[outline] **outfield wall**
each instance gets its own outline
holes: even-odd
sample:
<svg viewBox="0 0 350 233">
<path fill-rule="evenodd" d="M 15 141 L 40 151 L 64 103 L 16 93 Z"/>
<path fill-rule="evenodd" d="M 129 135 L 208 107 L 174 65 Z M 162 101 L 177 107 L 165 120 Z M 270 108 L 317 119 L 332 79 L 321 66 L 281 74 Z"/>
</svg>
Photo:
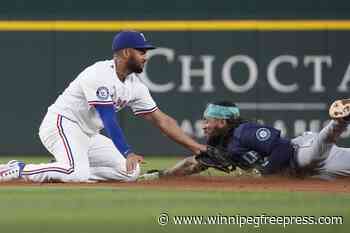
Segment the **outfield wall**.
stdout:
<svg viewBox="0 0 350 233">
<path fill-rule="evenodd" d="M 151 53 L 143 78 L 161 109 L 176 118 L 183 129 L 199 139 L 203 137 L 200 127 L 201 112 L 209 101 L 230 99 L 238 103 L 244 116 L 251 119 L 258 119 L 282 129 L 283 134 L 289 137 L 295 136 L 306 130 L 318 131 L 327 120 L 327 106 L 336 98 L 348 97 L 350 77 L 348 45 L 350 22 L 346 20 L 349 12 L 345 1 L 329 6 L 326 15 L 326 7 L 321 4 L 312 11 L 312 5 L 288 5 L 272 4 L 270 8 L 255 1 L 246 1 L 241 5 L 227 1 L 219 6 L 205 0 L 195 8 L 179 1 L 172 11 L 164 5 L 140 1 L 140 5 L 119 6 L 106 4 L 104 9 L 93 10 L 93 6 L 85 4 L 81 9 L 65 0 L 61 5 L 26 5 L 25 1 L 12 1 L 0 9 L 0 54 L 2 83 L 0 95 L 3 100 L 1 120 L 3 136 L 0 145 L 0 154 L 45 154 L 37 135 L 37 130 L 46 109 L 83 68 L 97 61 L 111 58 L 111 40 L 115 32 L 125 28 L 133 28 L 144 31 L 149 40 L 160 48 Z M 132 116 L 128 110 L 121 113 L 121 122 L 129 142 L 137 151 L 147 154 L 179 154 L 185 152 L 146 123 Z M 295 21 L 296 17 L 304 19 L 319 19 L 315 21 Z M 340 143 L 347 145 L 349 132 Z M 102 20 L 93 24 L 88 20 Z M 253 18 L 255 21 L 240 21 Z M 282 17 L 287 21 L 276 20 Z M 207 20 L 226 20 L 212 22 Z"/>
</svg>

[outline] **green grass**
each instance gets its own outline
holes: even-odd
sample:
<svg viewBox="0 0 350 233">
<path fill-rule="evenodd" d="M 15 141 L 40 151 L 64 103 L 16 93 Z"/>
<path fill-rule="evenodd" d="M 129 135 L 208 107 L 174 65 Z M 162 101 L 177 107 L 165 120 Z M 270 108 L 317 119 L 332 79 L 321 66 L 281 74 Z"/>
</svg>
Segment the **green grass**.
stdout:
<svg viewBox="0 0 350 233">
<path fill-rule="evenodd" d="M 349 232 L 350 223 L 350 194 L 337 194 L 290 192 L 232 192 L 216 190 L 206 191 L 190 191 L 154 188 L 150 189 L 119 187 L 111 187 L 107 186 L 91 187 L 78 186 L 73 187 L 43 186 L 20 186 L 16 187 L 0 186 L 0 232 L 9 233 L 85 233 L 126 232 L 130 233 L 141 232 L 179 232 L 183 233 L 192 232 L 208 233 L 217 232 L 313 232 L 317 233 L 336 232 Z M 271 216 L 343 216 L 344 224 L 340 225 L 290 225 L 285 228 L 280 225 L 266 225 L 256 228 L 252 225 L 246 225 L 241 228 L 237 225 L 194 225 L 176 225 L 172 222 L 165 226 L 161 226 L 157 223 L 157 219 L 161 213 L 167 213 L 170 217 L 186 215 L 207 216 L 227 215 L 256 216 L 264 214 Z M 164 157 L 160 158 L 150 157 L 145 167 L 155 168 L 168 166 L 174 163 L 177 159 Z M 17 157 L 26 161 L 42 162 L 48 159 L 41 157 L 26 158 Z M 2 160 L 7 161 L 7 157 Z"/>
<path fill-rule="evenodd" d="M 135 188 L 123 189 L 106 187 L 90 188 L 58 188 L 44 187 L 28 187 L 0 188 L 0 202 L 1 216 L 0 220 L 1 232 L 24 232 L 28 233 L 49 232 L 55 233 L 82 232 L 86 233 L 93 232 L 161 232 L 165 231 L 174 232 L 226 232 L 230 231 L 239 232 L 251 232 L 255 231 L 274 232 L 322 232 L 348 232 L 349 225 L 346 220 L 350 218 L 349 207 L 350 199 L 348 195 L 337 195 L 301 193 L 233 192 L 207 191 L 209 192 L 193 191 L 148 190 Z M 264 225 L 259 228 L 255 228 L 251 225 L 240 228 L 236 225 L 177 225 L 171 224 L 161 227 L 157 222 L 157 218 L 161 213 L 168 213 L 170 217 L 177 215 L 226 215 L 230 216 L 237 215 L 260 215 L 264 213 L 268 215 L 342 215 L 345 219 L 345 225 L 308 225 L 292 225 L 285 228 L 279 225 Z"/>
</svg>

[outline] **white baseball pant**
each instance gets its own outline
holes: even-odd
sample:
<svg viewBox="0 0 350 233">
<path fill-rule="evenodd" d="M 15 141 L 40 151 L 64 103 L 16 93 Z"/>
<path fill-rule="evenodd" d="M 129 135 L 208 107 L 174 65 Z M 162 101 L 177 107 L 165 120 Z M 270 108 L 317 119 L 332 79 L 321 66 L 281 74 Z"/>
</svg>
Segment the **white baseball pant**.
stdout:
<svg viewBox="0 0 350 233">
<path fill-rule="evenodd" d="M 26 180 L 36 182 L 46 182 L 50 181 L 73 182 L 104 181 L 107 180 L 132 181 L 136 180 L 140 173 L 140 169 L 139 165 L 132 173 L 126 173 L 126 160 L 116 148 L 110 139 L 100 134 L 89 136 L 83 132 L 77 123 L 58 114 L 54 113 L 48 112 L 45 117 L 39 129 L 39 135 L 42 142 L 45 147 L 55 158 L 57 162 L 38 164 L 27 164 L 23 170 L 22 177 Z"/>
<path fill-rule="evenodd" d="M 331 120 L 319 133 L 313 133 L 307 132 L 300 136 L 293 139 L 292 142 L 299 145 L 297 156 L 297 161 L 298 165 L 302 168 L 307 167 L 311 165 L 315 165 L 319 166 L 321 162 L 325 160 L 329 157 L 331 150 L 335 145 L 335 143 L 343 132 L 347 129 L 348 123 L 344 122 L 340 122 L 335 120 Z"/>
</svg>

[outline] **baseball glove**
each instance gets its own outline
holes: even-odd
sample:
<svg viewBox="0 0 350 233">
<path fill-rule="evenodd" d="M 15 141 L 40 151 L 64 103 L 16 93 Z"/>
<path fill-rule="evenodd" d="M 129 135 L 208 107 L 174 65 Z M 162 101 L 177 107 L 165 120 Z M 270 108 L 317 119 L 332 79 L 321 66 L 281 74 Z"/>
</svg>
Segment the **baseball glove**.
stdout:
<svg viewBox="0 0 350 233">
<path fill-rule="evenodd" d="M 203 152 L 199 153 L 201 154 L 196 155 L 195 159 L 202 165 L 207 166 L 205 167 L 210 167 L 229 173 L 234 170 L 235 170 L 236 167 L 234 163 L 231 159 L 231 158 L 230 154 L 226 151 L 212 146 L 207 145 L 207 151 Z"/>
</svg>

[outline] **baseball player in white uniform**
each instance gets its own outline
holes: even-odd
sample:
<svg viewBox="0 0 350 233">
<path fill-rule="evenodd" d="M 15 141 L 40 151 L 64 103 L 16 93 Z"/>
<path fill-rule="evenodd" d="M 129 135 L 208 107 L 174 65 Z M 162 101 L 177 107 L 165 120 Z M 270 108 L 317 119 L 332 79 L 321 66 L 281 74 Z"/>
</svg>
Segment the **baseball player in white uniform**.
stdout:
<svg viewBox="0 0 350 233">
<path fill-rule="evenodd" d="M 206 150 L 206 146 L 198 143 L 185 134 L 178 125 L 175 120 L 160 110 L 151 96 L 148 89 L 140 80 L 137 74 L 142 72 L 145 63 L 147 50 L 155 48 L 146 39 L 142 33 L 134 31 L 122 31 L 115 36 L 112 43 L 113 59 L 97 62 L 83 70 L 58 98 L 54 104 L 49 107 L 47 113 L 42 122 L 39 131 L 40 138 L 44 146 L 55 158 L 56 162 L 43 164 L 25 164 L 19 161 L 11 161 L 0 169 L 0 181 L 7 181 L 20 178 L 28 181 L 37 182 L 59 181 L 64 182 L 83 182 L 108 180 L 135 181 L 140 172 L 139 163 L 143 161 L 143 157 L 133 152 L 132 148 L 128 145 L 118 122 L 117 113 L 125 107 L 130 107 L 134 114 L 152 122 L 156 126 L 165 134 L 175 141 L 184 146 L 196 154 Z M 104 127 L 109 137 L 104 136 L 98 132 Z"/>
</svg>

